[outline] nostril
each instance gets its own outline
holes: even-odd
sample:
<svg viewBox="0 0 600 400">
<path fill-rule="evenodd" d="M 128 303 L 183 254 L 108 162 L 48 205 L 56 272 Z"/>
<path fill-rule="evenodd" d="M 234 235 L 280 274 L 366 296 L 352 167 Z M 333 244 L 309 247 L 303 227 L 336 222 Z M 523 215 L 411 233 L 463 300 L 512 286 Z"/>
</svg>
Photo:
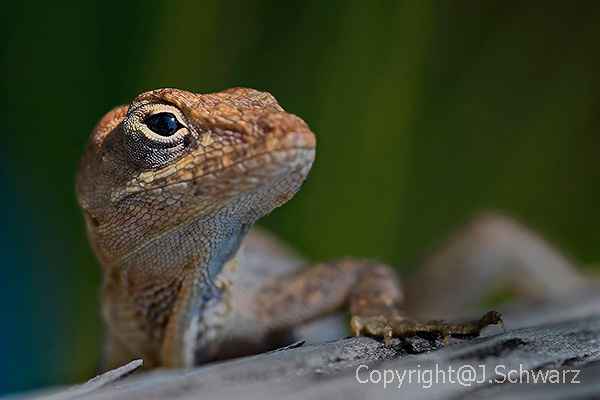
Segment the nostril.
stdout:
<svg viewBox="0 0 600 400">
<path fill-rule="evenodd" d="M 315 137 L 306 123 L 300 118 L 294 115 L 283 112 L 279 113 L 271 113 L 267 115 L 259 122 L 261 129 L 265 135 L 266 144 L 269 149 L 311 148 L 315 148 Z"/>
<path fill-rule="evenodd" d="M 264 121 L 262 124 L 262 128 L 264 132 L 271 132 L 276 129 L 275 128 L 276 126 L 274 122 L 270 121 Z"/>
</svg>

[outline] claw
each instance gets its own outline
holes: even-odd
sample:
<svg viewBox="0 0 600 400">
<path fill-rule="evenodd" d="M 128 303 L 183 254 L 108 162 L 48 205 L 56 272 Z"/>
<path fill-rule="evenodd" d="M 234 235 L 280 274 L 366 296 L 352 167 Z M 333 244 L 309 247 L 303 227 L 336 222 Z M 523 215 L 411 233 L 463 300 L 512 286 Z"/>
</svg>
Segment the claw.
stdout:
<svg viewBox="0 0 600 400">
<path fill-rule="evenodd" d="M 357 316 L 353 316 L 350 321 L 351 327 L 355 335 L 356 336 L 360 336 L 361 333 L 365 326 L 364 322 L 361 318 Z"/>
<path fill-rule="evenodd" d="M 383 328 L 383 337 L 385 341 L 385 346 L 389 348 L 389 344 L 392 337 L 392 333 L 393 331 L 391 327 L 387 325 Z"/>
<path fill-rule="evenodd" d="M 450 344 L 450 340 L 451 336 L 448 334 L 444 334 L 444 339 L 445 345 L 449 345 Z"/>
<path fill-rule="evenodd" d="M 449 325 L 446 325 L 445 329 L 442 331 L 441 332 L 442 335 L 444 339 L 445 345 L 449 345 L 452 333 L 452 332 Z"/>
<path fill-rule="evenodd" d="M 506 326 L 504 321 L 502 317 L 500 317 L 500 318 L 497 322 L 499 326 L 503 329 L 503 332 L 506 332 Z"/>
</svg>

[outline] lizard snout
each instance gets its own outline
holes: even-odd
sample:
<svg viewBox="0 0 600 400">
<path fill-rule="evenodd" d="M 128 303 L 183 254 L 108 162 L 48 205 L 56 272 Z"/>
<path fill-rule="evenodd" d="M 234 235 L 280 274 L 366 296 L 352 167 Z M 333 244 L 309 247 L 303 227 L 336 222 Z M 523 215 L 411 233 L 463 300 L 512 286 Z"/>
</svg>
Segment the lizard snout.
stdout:
<svg viewBox="0 0 600 400">
<path fill-rule="evenodd" d="M 265 133 L 266 145 L 267 149 L 272 150 L 279 150 L 302 149 L 313 150 L 316 146 L 316 139 L 314 134 L 302 119 L 292 114 L 282 112 L 280 113 L 271 113 L 264 118 L 261 122 L 261 127 Z"/>
</svg>

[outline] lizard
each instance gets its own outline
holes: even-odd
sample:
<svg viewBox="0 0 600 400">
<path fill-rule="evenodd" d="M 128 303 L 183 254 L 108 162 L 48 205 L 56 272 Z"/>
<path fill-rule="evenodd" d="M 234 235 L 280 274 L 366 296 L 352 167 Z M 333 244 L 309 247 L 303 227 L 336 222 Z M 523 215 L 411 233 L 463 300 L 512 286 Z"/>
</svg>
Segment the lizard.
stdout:
<svg viewBox="0 0 600 400">
<path fill-rule="evenodd" d="M 322 262 L 298 268 L 299 261 L 273 237 L 252 228 L 255 221 L 290 200 L 305 182 L 315 157 L 316 136 L 300 117 L 286 112 L 271 94 L 247 88 L 234 88 L 209 95 L 168 88 L 141 93 L 128 105 L 119 106 L 106 114 L 94 128 L 78 166 L 76 177 L 76 194 L 86 222 L 88 236 L 102 271 L 101 308 L 107 331 L 103 369 L 112 369 L 140 357 L 147 367 L 189 367 L 214 360 L 264 351 L 290 336 L 298 326 L 346 308 L 350 313 L 350 325 L 354 334 L 383 338 L 387 346 L 392 337 L 404 338 L 420 334 L 441 336 L 447 345 L 451 336 L 477 336 L 486 325 L 497 324 L 506 329 L 501 314 L 491 310 L 479 319 L 456 323 L 412 317 L 403 308 L 403 294 L 398 277 L 389 266 L 372 260 L 350 258 Z"/>
</svg>

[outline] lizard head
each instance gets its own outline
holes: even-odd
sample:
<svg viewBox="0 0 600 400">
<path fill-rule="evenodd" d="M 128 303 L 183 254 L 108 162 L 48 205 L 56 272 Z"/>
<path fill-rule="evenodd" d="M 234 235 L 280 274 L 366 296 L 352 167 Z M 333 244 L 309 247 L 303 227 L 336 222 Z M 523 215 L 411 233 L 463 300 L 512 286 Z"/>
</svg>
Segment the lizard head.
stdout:
<svg viewBox="0 0 600 400">
<path fill-rule="evenodd" d="M 244 234 L 254 221 L 289 200 L 299 189 L 306 178 L 315 156 L 315 137 L 303 120 L 284 111 L 271 94 L 243 88 L 235 88 L 219 93 L 202 95 L 175 89 L 160 89 L 140 94 L 127 106 L 121 106 L 109 112 L 98 124 L 92 133 L 78 169 L 76 180 L 76 194 L 84 213 L 93 246 L 102 263 L 114 263 L 158 238 L 167 235 L 195 222 L 200 226 L 193 232 L 211 236 Z"/>
</svg>

